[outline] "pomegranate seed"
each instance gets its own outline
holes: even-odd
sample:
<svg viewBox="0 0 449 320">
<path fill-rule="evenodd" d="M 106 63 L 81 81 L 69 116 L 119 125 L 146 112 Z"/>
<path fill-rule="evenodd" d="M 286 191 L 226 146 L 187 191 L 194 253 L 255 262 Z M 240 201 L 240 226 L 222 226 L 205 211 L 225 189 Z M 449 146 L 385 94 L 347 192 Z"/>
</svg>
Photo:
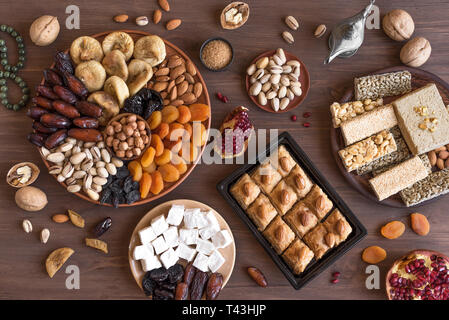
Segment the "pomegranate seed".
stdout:
<svg viewBox="0 0 449 320">
<path fill-rule="evenodd" d="M 292 115 L 291 118 L 292 121 L 297 121 L 297 116 L 296 115 Z"/>
<path fill-rule="evenodd" d="M 341 273 L 337 271 L 335 272 L 331 275 L 335 278 L 336 278 L 340 277 Z"/>
<path fill-rule="evenodd" d="M 304 118 L 307 118 L 311 116 L 311 112 L 305 112 L 303 115 Z"/>
<path fill-rule="evenodd" d="M 223 97 L 223 95 L 219 92 L 217 93 L 216 94 L 219 100 L 220 98 L 220 101 Z"/>
<path fill-rule="evenodd" d="M 302 125 L 305 127 L 310 127 L 310 123 L 308 122 L 306 122 Z"/>
<path fill-rule="evenodd" d="M 336 284 L 339 282 L 339 279 L 333 279 L 332 278 L 331 283 Z"/>
</svg>

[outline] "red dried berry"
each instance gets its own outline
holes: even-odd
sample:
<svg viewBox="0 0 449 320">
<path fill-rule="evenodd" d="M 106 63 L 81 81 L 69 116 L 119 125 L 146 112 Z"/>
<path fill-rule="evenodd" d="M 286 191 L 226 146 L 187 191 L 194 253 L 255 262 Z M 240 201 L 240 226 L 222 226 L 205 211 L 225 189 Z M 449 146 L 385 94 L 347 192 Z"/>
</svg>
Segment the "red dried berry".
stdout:
<svg viewBox="0 0 449 320">
<path fill-rule="evenodd" d="M 216 94 L 217 98 L 221 100 L 223 99 L 223 95 L 219 92 L 217 93 Z"/>
<path fill-rule="evenodd" d="M 229 99 L 225 96 L 224 95 L 222 100 L 224 103 L 228 103 L 229 101 Z"/>
<path fill-rule="evenodd" d="M 291 118 L 292 121 L 296 121 L 297 120 L 297 116 L 296 115 L 292 115 Z"/>
<path fill-rule="evenodd" d="M 339 279 L 335 279 L 331 280 L 331 283 L 336 284 L 339 282 Z"/>
<path fill-rule="evenodd" d="M 341 273 L 337 271 L 332 274 L 332 275 L 334 278 L 338 278 L 341 274 Z"/>
<path fill-rule="evenodd" d="M 310 127 L 310 123 L 308 122 L 306 122 L 302 125 L 305 127 Z"/>
<path fill-rule="evenodd" d="M 305 112 L 303 115 L 304 118 L 307 118 L 311 116 L 311 112 Z"/>
</svg>

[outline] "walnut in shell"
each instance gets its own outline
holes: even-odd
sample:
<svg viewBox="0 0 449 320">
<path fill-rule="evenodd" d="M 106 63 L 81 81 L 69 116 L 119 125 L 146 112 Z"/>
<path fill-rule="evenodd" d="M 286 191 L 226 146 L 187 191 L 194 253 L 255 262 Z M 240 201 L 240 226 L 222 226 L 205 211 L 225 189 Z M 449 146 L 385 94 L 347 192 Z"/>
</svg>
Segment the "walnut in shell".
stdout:
<svg viewBox="0 0 449 320">
<path fill-rule="evenodd" d="M 382 22 L 382 26 L 385 33 L 392 39 L 397 41 L 401 41 L 409 39 L 412 35 L 415 27 L 414 22 L 412 18 L 409 13 L 403 10 L 399 9 L 395 9 L 387 13 L 384 17 Z"/>
<path fill-rule="evenodd" d="M 243 2 L 236 1 L 231 3 L 223 9 L 220 19 L 221 25 L 224 29 L 230 29 L 228 30 L 236 29 L 244 25 L 248 19 L 250 11 L 249 9 L 249 5 Z"/>
<path fill-rule="evenodd" d="M 431 46 L 428 40 L 422 37 L 416 37 L 407 42 L 402 48 L 400 52 L 400 58 L 401 62 L 408 66 L 415 67 L 419 67 L 425 63 L 429 58 L 431 54 Z"/>
</svg>

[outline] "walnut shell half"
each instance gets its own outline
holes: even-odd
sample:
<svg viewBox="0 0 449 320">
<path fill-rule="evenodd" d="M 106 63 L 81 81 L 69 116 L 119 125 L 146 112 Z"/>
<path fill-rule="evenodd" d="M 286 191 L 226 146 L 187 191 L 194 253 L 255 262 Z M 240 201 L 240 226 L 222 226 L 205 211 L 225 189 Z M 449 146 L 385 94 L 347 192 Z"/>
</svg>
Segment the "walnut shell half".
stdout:
<svg viewBox="0 0 449 320">
<path fill-rule="evenodd" d="M 248 19 L 250 11 L 249 5 L 243 2 L 236 1 L 238 2 L 233 2 L 224 8 L 221 14 L 220 18 L 221 26 L 225 29 L 230 29 L 228 30 L 236 29 L 244 25 Z"/>
<path fill-rule="evenodd" d="M 396 41 L 403 41 L 408 39 L 412 36 L 415 27 L 414 22 L 412 18 L 409 13 L 403 10 L 399 9 L 395 9 L 387 13 L 384 17 L 382 22 L 382 26 L 385 33 L 392 39 Z"/>
</svg>

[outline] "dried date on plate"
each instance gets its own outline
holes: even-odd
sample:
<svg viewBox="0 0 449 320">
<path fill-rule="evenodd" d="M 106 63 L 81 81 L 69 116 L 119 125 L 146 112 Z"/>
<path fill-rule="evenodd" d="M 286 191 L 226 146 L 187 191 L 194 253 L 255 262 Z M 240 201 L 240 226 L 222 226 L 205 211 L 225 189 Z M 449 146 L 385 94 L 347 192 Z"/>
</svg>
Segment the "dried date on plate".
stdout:
<svg viewBox="0 0 449 320">
<path fill-rule="evenodd" d="M 209 300 L 216 300 L 216 299 L 221 291 L 223 284 L 223 278 L 222 274 L 218 273 L 213 273 L 210 277 L 208 283 L 207 282 L 206 295 L 206 299 Z"/>
<path fill-rule="evenodd" d="M 261 271 L 258 268 L 254 267 L 248 267 L 247 271 L 250 276 L 259 286 L 263 287 L 267 287 L 267 281 L 265 277 Z"/>
<path fill-rule="evenodd" d="M 85 221 L 79 214 L 74 211 L 69 209 L 68 211 L 69 217 L 72 223 L 76 226 L 80 228 L 84 228 L 85 222 Z"/>
<path fill-rule="evenodd" d="M 175 300 L 186 300 L 188 299 L 189 289 L 188 291 L 188 286 L 186 283 L 182 282 L 179 282 L 176 288 L 175 295 Z"/>
<path fill-rule="evenodd" d="M 198 270 L 193 278 L 190 288 L 190 296 L 191 300 L 201 300 L 202 297 L 209 278 L 208 274 L 199 270 Z"/>
<path fill-rule="evenodd" d="M 51 279 L 55 274 L 70 257 L 74 252 L 74 250 L 70 248 L 64 247 L 65 248 L 60 248 L 55 250 L 47 257 L 45 265 L 46 265 L 46 270 Z"/>
<path fill-rule="evenodd" d="M 97 238 L 104 234 L 107 230 L 108 231 L 112 224 L 112 219 L 109 217 L 107 217 L 97 224 L 94 230 L 94 233 Z"/>
<path fill-rule="evenodd" d="M 191 283 L 194 277 L 197 270 L 196 267 L 193 266 L 193 262 L 190 262 L 185 268 L 184 273 L 183 282 L 190 286 Z"/>
<path fill-rule="evenodd" d="M 104 252 L 104 253 L 108 253 L 108 250 L 107 243 L 101 240 L 97 239 L 89 238 L 85 238 L 86 245 L 93 248 L 97 249 Z"/>
</svg>

